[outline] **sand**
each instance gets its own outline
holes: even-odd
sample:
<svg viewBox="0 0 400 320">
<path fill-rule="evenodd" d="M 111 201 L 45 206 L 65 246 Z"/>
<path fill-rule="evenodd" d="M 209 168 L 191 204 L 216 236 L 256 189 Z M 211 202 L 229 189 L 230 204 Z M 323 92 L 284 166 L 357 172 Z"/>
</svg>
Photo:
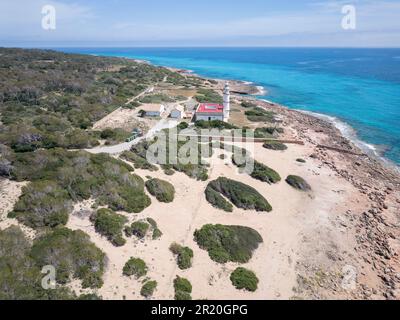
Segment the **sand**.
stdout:
<svg viewBox="0 0 400 320">
<path fill-rule="evenodd" d="M 78 217 L 81 208 L 90 210 L 91 202 L 87 202 L 77 206 L 67 225 L 70 229 L 81 229 L 90 235 L 92 241 L 107 254 L 109 262 L 104 279 L 106 284 L 97 292 L 106 299 L 143 299 L 140 295 L 141 281 L 122 275 L 122 269 L 126 261 L 131 257 L 141 257 L 150 267 L 148 277 L 157 281 L 158 287 L 153 299 L 173 299 L 173 279 L 178 275 L 188 278 L 193 283 L 193 299 L 288 299 L 296 295 L 293 289 L 297 284 L 297 263 L 302 257 L 304 237 L 309 237 L 315 240 L 314 246 L 319 246 L 319 239 L 324 236 L 317 231 L 332 227 L 331 219 L 336 217 L 335 208 L 354 191 L 351 185 L 327 169 L 318 169 L 314 163 L 298 164 L 295 159 L 306 156 L 308 150 L 302 146 L 291 146 L 284 152 L 266 150 L 257 144 L 255 151 L 255 158 L 278 171 L 284 179 L 288 174 L 299 174 L 309 181 L 314 191 L 310 193 L 304 193 L 293 189 L 283 181 L 274 186 L 252 179 L 249 175 L 237 173 L 236 167 L 218 158 L 219 150 L 214 155 L 209 178 L 214 179 L 224 176 L 243 182 L 256 188 L 272 205 L 273 211 L 269 213 L 259 213 L 237 209 L 232 213 L 226 213 L 212 207 L 205 199 L 204 192 L 207 182 L 197 182 L 181 173 L 167 177 L 161 170 L 155 173 L 141 170 L 135 170 L 141 177 L 152 176 L 169 181 L 176 187 L 176 197 L 173 203 L 169 204 L 160 203 L 152 196 L 152 205 L 140 214 L 125 214 L 130 221 L 150 217 L 156 220 L 163 234 L 160 240 L 147 239 L 143 242 L 130 238 L 125 246 L 117 248 L 95 232 L 92 224 L 87 216 L 83 218 Z M 243 266 L 255 271 L 260 280 L 259 289 L 254 293 L 235 290 L 229 279 L 230 273 L 239 265 L 234 263 L 223 265 L 213 262 L 206 251 L 200 249 L 193 240 L 193 232 L 207 223 L 248 226 L 255 229 L 262 235 L 264 242 L 255 252 L 252 260 Z M 179 270 L 169 247 L 174 241 L 190 247 L 194 250 L 193 268 L 185 271 Z M 74 283 L 74 288 L 79 288 L 79 284 Z M 310 230 L 317 233 L 310 235 Z"/>
</svg>

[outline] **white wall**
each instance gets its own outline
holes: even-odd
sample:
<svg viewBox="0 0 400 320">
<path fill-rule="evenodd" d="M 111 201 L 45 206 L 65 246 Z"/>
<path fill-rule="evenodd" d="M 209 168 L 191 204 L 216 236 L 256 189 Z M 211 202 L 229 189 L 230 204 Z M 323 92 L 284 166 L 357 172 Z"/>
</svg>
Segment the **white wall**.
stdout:
<svg viewBox="0 0 400 320">
<path fill-rule="evenodd" d="M 196 121 L 203 120 L 208 121 L 213 120 L 217 120 L 224 121 L 224 119 L 223 115 L 200 115 L 196 114 Z"/>
</svg>

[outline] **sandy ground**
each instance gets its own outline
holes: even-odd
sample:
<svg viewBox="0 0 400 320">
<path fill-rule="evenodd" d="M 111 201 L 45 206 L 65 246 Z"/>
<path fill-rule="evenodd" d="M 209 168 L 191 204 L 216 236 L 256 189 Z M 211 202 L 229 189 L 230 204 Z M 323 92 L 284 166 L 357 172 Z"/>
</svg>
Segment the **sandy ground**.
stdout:
<svg viewBox="0 0 400 320">
<path fill-rule="evenodd" d="M 93 126 L 93 130 L 103 130 L 108 128 L 111 129 L 120 128 L 130 132 L 132 130 L 138 127 L 145 131 L 148 126 L 145 121 L 141 121 L 137 116 L 137 110 L 124 108 L 119 108 L 94 124 Z"/>
<path fill-rule="evenodd" d="M 212 207 L 205 199 L 204 192 L 207 182 L 197 182 L 180 173 L 167 177 L 161 170 L 155 173 L 136 169 L 136 173 L 143 177 L 149 176 L 161 178 L 171 182 L 176 187 L 176 198 L 172 204 L 162 204 L 152 197 L 152 205 L 140 214 L 124 214 L 132 221 L 149 217 L 156 220 L 163 234 L 161 239 L 154 241 L 147 239 L 143 242 L 130 238 L 125 246 L 117 248 L 95 232 L 87 216 L 78 213 L 82 210 L 90 210 L 91 203 L 87 202 L 77 206 L 67 225 L 72 229 L 80 229 L 89 234 L 93 242 L 105 251 L 110 261 L 104 278 L 105 283 L 98 293 L 107 299 L 143 299 L 140 295 L 141 281 L 121 275 L 122 269 L 126 261 L 131 257 L 140 257 L 147 263 L 150 269 L 147 277 L 157 280 L 158 284 L 154 299 L 173 299 L 173 280 L 177 274 L 188 278 L 193 284 L 193 299 L 287 299 L 297 296 L 293 290 L 297 285 L 297 264 L 304 256 L 305 248 L 310 249 L 307 240 L 313 240 L 312 247 L 324 249 L 327 234 L 323 230 L 333 230 L 333 220 L 337 218 L 336 208 L 353 192 L 351 185 L 329 170 L 316 168 L 313 163 L 299 164 L 294 159 L 306 156 L 308 151 L 306 147 L 298 146 L 291 146 L 284 152 L 269 151 L 258 145 L 255 150 L 255 158 L 278 171 L 284 179 L 289 174 L 297 174 L 303 176 L 311 185 L 314 191 L 310 194 L 297 191 L 293 189 L 283 181 L 275 185 L 269 185 L 253 179 L 245 174 L 239 174 L 234 166 L 217 157 L 221 151 L 217 151 L 213 158 L 210 176 L 211 180 L 223 175 L 243 182 L 256 188 L 272 204 L 273 212 L 260 214 L 253 211 L 235 209 L 233 213 L 225 213 Z M 255 252 L 252 260 L 244 266 L 255 271 L 260 280 L 259 289 L 254 293 L 239 291 L 232 286 L 229 279 L 230 273 L 239 265 L 232 263 L 221 265 L 213 262 L 205 251 L 201 250 L 193 240 L 193 232 L 209 222 L 213 224 L 242 225 L 252 227 L 262 235 L 264 242 Z M 175 241 L 194 249 L 193 267 L 186 271 L 179 270 L 169 248 L 170 244 Z M 74 282 L 74 288 L 79 288 L 79 284 Z"/>
</svg>

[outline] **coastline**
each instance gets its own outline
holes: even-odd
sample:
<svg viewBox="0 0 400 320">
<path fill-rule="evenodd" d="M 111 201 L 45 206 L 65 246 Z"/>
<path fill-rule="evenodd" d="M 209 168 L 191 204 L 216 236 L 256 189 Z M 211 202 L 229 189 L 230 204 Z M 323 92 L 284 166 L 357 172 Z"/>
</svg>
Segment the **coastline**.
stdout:
<svg viewBox="0 0 400 320">
<path fill-rule="evenodd" d="M 231 160 L 231 155 L 222 150 L 216 151 L 211 162 L 208 181 L 197 181 L 180 172 L 168 176 L 162 169 L 152 172 L 136 168 L 134 173 L 145 181 L 149 176 L 170 182 L 176 189 L 176 199 L 170 203 L 162 203 L 152 197 L 151 205 L 137 215 L 118 210 L 130 223 L 140 219 L 154 218 L 164 235 L 159 240 L 128 238 L 125 246 L 115 247 L 103 236 L 98 233 L 88 215 L 93 210 L 91 201 L 76 202 L 66 225 L 70 229 L 84 231 L 95 245 L 106 253 L 108 260 L 104 276 L 104 285 L 95 292 L 105 299 L 143 299 L 140 294 L 141 283 L 133 278 L 126 278 L 121 271 L 129 257 L 139 257 L 149 264 L 149 276 L 159 283 L 152 299 L 173 300 L 173 279 L 178 275 L 189 279 L 193 285 L 193 299 L 250 299 L 254 300 L 309 299 L 400 299 L 400 229 L 398 212 L 400 212 L 400 174 L 387 167 L 377 158 L 367 155 L 328 119 L 289 108 L 276 103 L 260 99 L 255 95 L 234 92 L 232 96 L 231 122 L 241 127 L 255 128 L 270 125 L 262 122 L 250 122 L 245 115 L 246 108 L 241 105 L 242 101 L 250 101 L 279 115 L 279 124 L 284 130 L 280 137 L 290 140 L 301 140 L 305 145 L 287 145 L 285 152 L 265 149 L 262 144 L 255 144 L 254 159 L 277 171 L 282 179 L 274 185 L 255 179 L 247 174 L 240 174 Z M 258 231 L 264 240 L 250 261 L 244 265 L 255 272 L 259 278 L 259 289 L 253 293 L 236 290 L 231 284 L 229 276 L 238 265 L 234 263 L 218 264 L 209 259 L 208 253 L 200 248 L 193 238 L 194 232 L 207 224 L 216 224 L 246 226 Z M 227 177 L 252 187 L 271 203 L 273 210 L 267 214 L 236 208 L 229 214 L 209 205 L 204 195 L 208 182 L 220 177 Z M 18 225 L 18 221 L 7 216 L 21 194 L 22 185 L 12 180 L 0 180 L 0 186 L 4 191 L 0 207 L 7 208 L 0 213 L 0 229 L 12 224 Z M 187 270 L 179 270 L 169 248 L 174 241 L 194 249 L 193 267 Z M 290 175 L 299 175 L 311 185 L 311 192 L 299 192 L 284 181 Z M 356 270 L 355 287 L 348 288 L 342 283 L 348 267 Z M 201 88 L 213 89 L 219 93 L 226 80 L 202 81 Z M 83 288 L 79 280 L 69 284 L 78 292 L 92 292 Z M 233 84 L 242 85 L 249 89 L 252 84 L 229 80 Z M 99 121 L 109 120 L 107 116 Z M 221 154 L 227 161 L 221 161 Z M 125 120 L 130 118 L 123 114 Z"/>
</svg>

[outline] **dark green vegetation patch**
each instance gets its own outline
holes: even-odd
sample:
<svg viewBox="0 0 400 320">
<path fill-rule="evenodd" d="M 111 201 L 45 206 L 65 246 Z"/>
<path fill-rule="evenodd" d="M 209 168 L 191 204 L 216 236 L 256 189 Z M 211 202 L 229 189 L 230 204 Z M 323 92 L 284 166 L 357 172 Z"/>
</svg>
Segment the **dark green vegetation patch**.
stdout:
<svg viewBox="0 0 400 320">
<path fill-rule="evenodd" d="M 240 290 L 242 289 L 253 292 L 257 290 L 259 280 L 253 271 L 246 269 L 242 267 L 239 267 L 231 274 L 230 279 L 232 283 L 236 288 Z"/>
<path fill-rule="evenodd" d="M 170 251 L 175 255 L 177 256 L 177 261 L 178 267 L 182 270 L 189 269 L 192 265 L 193 254 L 193 250 L 188 247 L 184 247 L 176 243 L 172 243 L 170 247 Z"/>
<path fill-rule="evenodd" d="M 240 161 L 238 162 L 236 161 L 237 157 L 236 158 L 235 153 L 232 157 L 232 163 L 236 165 L 236 166 L 249 174 L 253 178 L 271 184 L 277 183 L 281 181 L 281 177 L 276 171 L 269 167 L 257 161 L 247 157 L 247 161 L 243 161 L 243 157 L 239 156 Z"/>
<path fill-rule="evenodd" d="M 211 259 L 219 263 L 226 263 L 230 261 L 235 262 L 246 263 L 251 259 L 253 251 L 257 249 L 259 245 L 263 240 L 260 234 L 256 231 L 248 227 L 240 226 L 213 225 L 209 224 L 202 227 L 200 230 L 196 230 L 193 237 L 201 249 L 207 250 Z"/>
<path fill-rule="evenodd" d="M 157 281 L 149 281 L 145 282 L 141 289 L 140 293 L 143 297 L 148 298 L 152 296 L 154 292 L 157 287 Z"/>
<path fill-rule="evenodd" d="M 103 283 L 102 278 L 105 266 L 105 254 L 91 242 L 89 236 L 80 230 L 75 231 L 62 227 L 58 227 L 35 240 L 30 255 L 37 265 L 42 266 L 51 265 L 55 267 L 56 271 L 56 279 L 58 283 L 63 284 L 67 283 L 73 278 L 81 279 L 83 288 L 100 288 Z"/>
<path fill-rule="evenodd" d="M 93 221 L 95 227 L 95 231 L 106 237 L 113 245 L 118 246 L 123 246 L 127 241 L 123 238 L 122 231 L 124 226 L 128 219 L 125 216 L 114 213 L 111 209 L 100 209 L 89 218 Z"/>
<path fill-rule="evenodd" d="M 268 141 L 263 144 L 263 147 L 270 150 L 281 151 L 287 150 L 289 148 L 286 145 L 280 142 L 276 141 Z"/>
<path fill-rule="evenodd" d="M 233 205 L 224 198 L 220 193 L 216 191 L 209 185 L 208 185 L 205 191 L 206 200 L 214 207 L 220 209 L 221 209 L 227 212 L 233 212 Z"/>
<path fill-rule="evenodd" d="M 138 176 L 131 173 L 132 169 L 128 164 L 104 154 L 93 155 L 83 151 L 74 152 L 59 149 L 51 150 L 38 150 L 34 152 L 16 154 L 11 152 L 6 156 L 10 167 L 9 176 L 17 181 L 30 180 L 34 182 L 23 188 L 22 194 L 10 216 L 15 217 L 21 222 L 33 228 L 48 226 L 52 227 L 66 224 L 69 214 L 72 210 L 72 203 L 94 197 L 99 205 L 105 205 L 115 211 L 140 212 L 150 205 L 151 201 L 144 191 L 144 181 Z"/>
<path fill-rule="evenodd" d="M 146 264 L 142 259 L 138 258 L 135 258 L 131 257 L 126 263 L 123 268 L 123 274 L 127 276 L 134 276 L 138 279 L 146 275 L 148 270 L 148 268 Z"/>
<path fill-rule="evenodd" d="M 177 276 L 174 280 L 175 300 L 192 300 L 191 294 L 192 290 L 192 286 L 190 282 L 185 278 L 184 278 Z"/>
<path fill-rule="evenodd" d="M 124 151 L 120 156 L 120 158 L 133 163 L 133 164 L 136 169 L 140 169 L 152 171 L 157 171 L 158 167 L 150 163 L 143 157 L 131 151 Z"/>
<path fill-rule="evenodd" d="M 217 120 L 206 121 L 204 120 L 200 120 L 195 122 L 195 127 L 201 129 L 217 129 L 221 130 L 228 129 L 239 129 L 236 126 L 223 121 Z"/>
<path fill-rule="evenodd" d="M 147 181 L 146 181 L 145 185 L 149 193 L 154 196 L 157 200 L 161 202 L 168 203 L 173 202 L 175 193 L 175 189 L 173 185 L 170 183 L 166 181 L 159 179 L 151 179 Z"/>
<path fill-rule="evenodd" d="M 61 300 L 76 299 L 76 295 L 67 288 L 58 286 L 53 290 L 46 290 L 42 287 L 41 282 L 44 275 L 40 273 L 43 265 L 37 263 L 36 256 L 32 258 L 31 251 L 31 245 L 20 228 L 16 226 L 12 226 L 4 230 L 0 230 L 0 300 Z M 63 257 L 55 257 L 54 261 L 58 264 Z M 76 264 L 77 260 L 73 260 L 67 267 Z M 69 274 L 68 270 L 65 272 Z"/>
<path fill-rule="evenodd" d="M 301 177 L 295 175 L 291 175 L 287 177 L 286 181 L 289 185 L 298 190 L 305 191 L 311 191 L 311 186 Z"/>
<path fill-rule="evenodd" d="M 250 122 L 275 122 L 275 113 L 271 111 L 268 111 L 262 108 L 258 107 L 245 111 L 245 114 Z"/>
<path fill-rule="evenodd" d="M 240 182 L 223 177 L 221 177 L 209 183 L 207 187 L 208 191 L 205 192 L 209 194 L 207 201 L 209 198 L 213 202 L 209 202 L 214 206 L 218 206 L 226 211 L 229 211 L 229 208 L 226 203 L 223 202 L 222 199 L 226 201 L 225 199 L 216 197 L 215 195 L 210 189 L 224 196 L 232 202 L 236 207 L 241 208 L 247 210 L 266 211 L 268 212 L 272 210 L 272 208 L 268 202 L 257 190 L 252 187 Z"/>
</svg>

